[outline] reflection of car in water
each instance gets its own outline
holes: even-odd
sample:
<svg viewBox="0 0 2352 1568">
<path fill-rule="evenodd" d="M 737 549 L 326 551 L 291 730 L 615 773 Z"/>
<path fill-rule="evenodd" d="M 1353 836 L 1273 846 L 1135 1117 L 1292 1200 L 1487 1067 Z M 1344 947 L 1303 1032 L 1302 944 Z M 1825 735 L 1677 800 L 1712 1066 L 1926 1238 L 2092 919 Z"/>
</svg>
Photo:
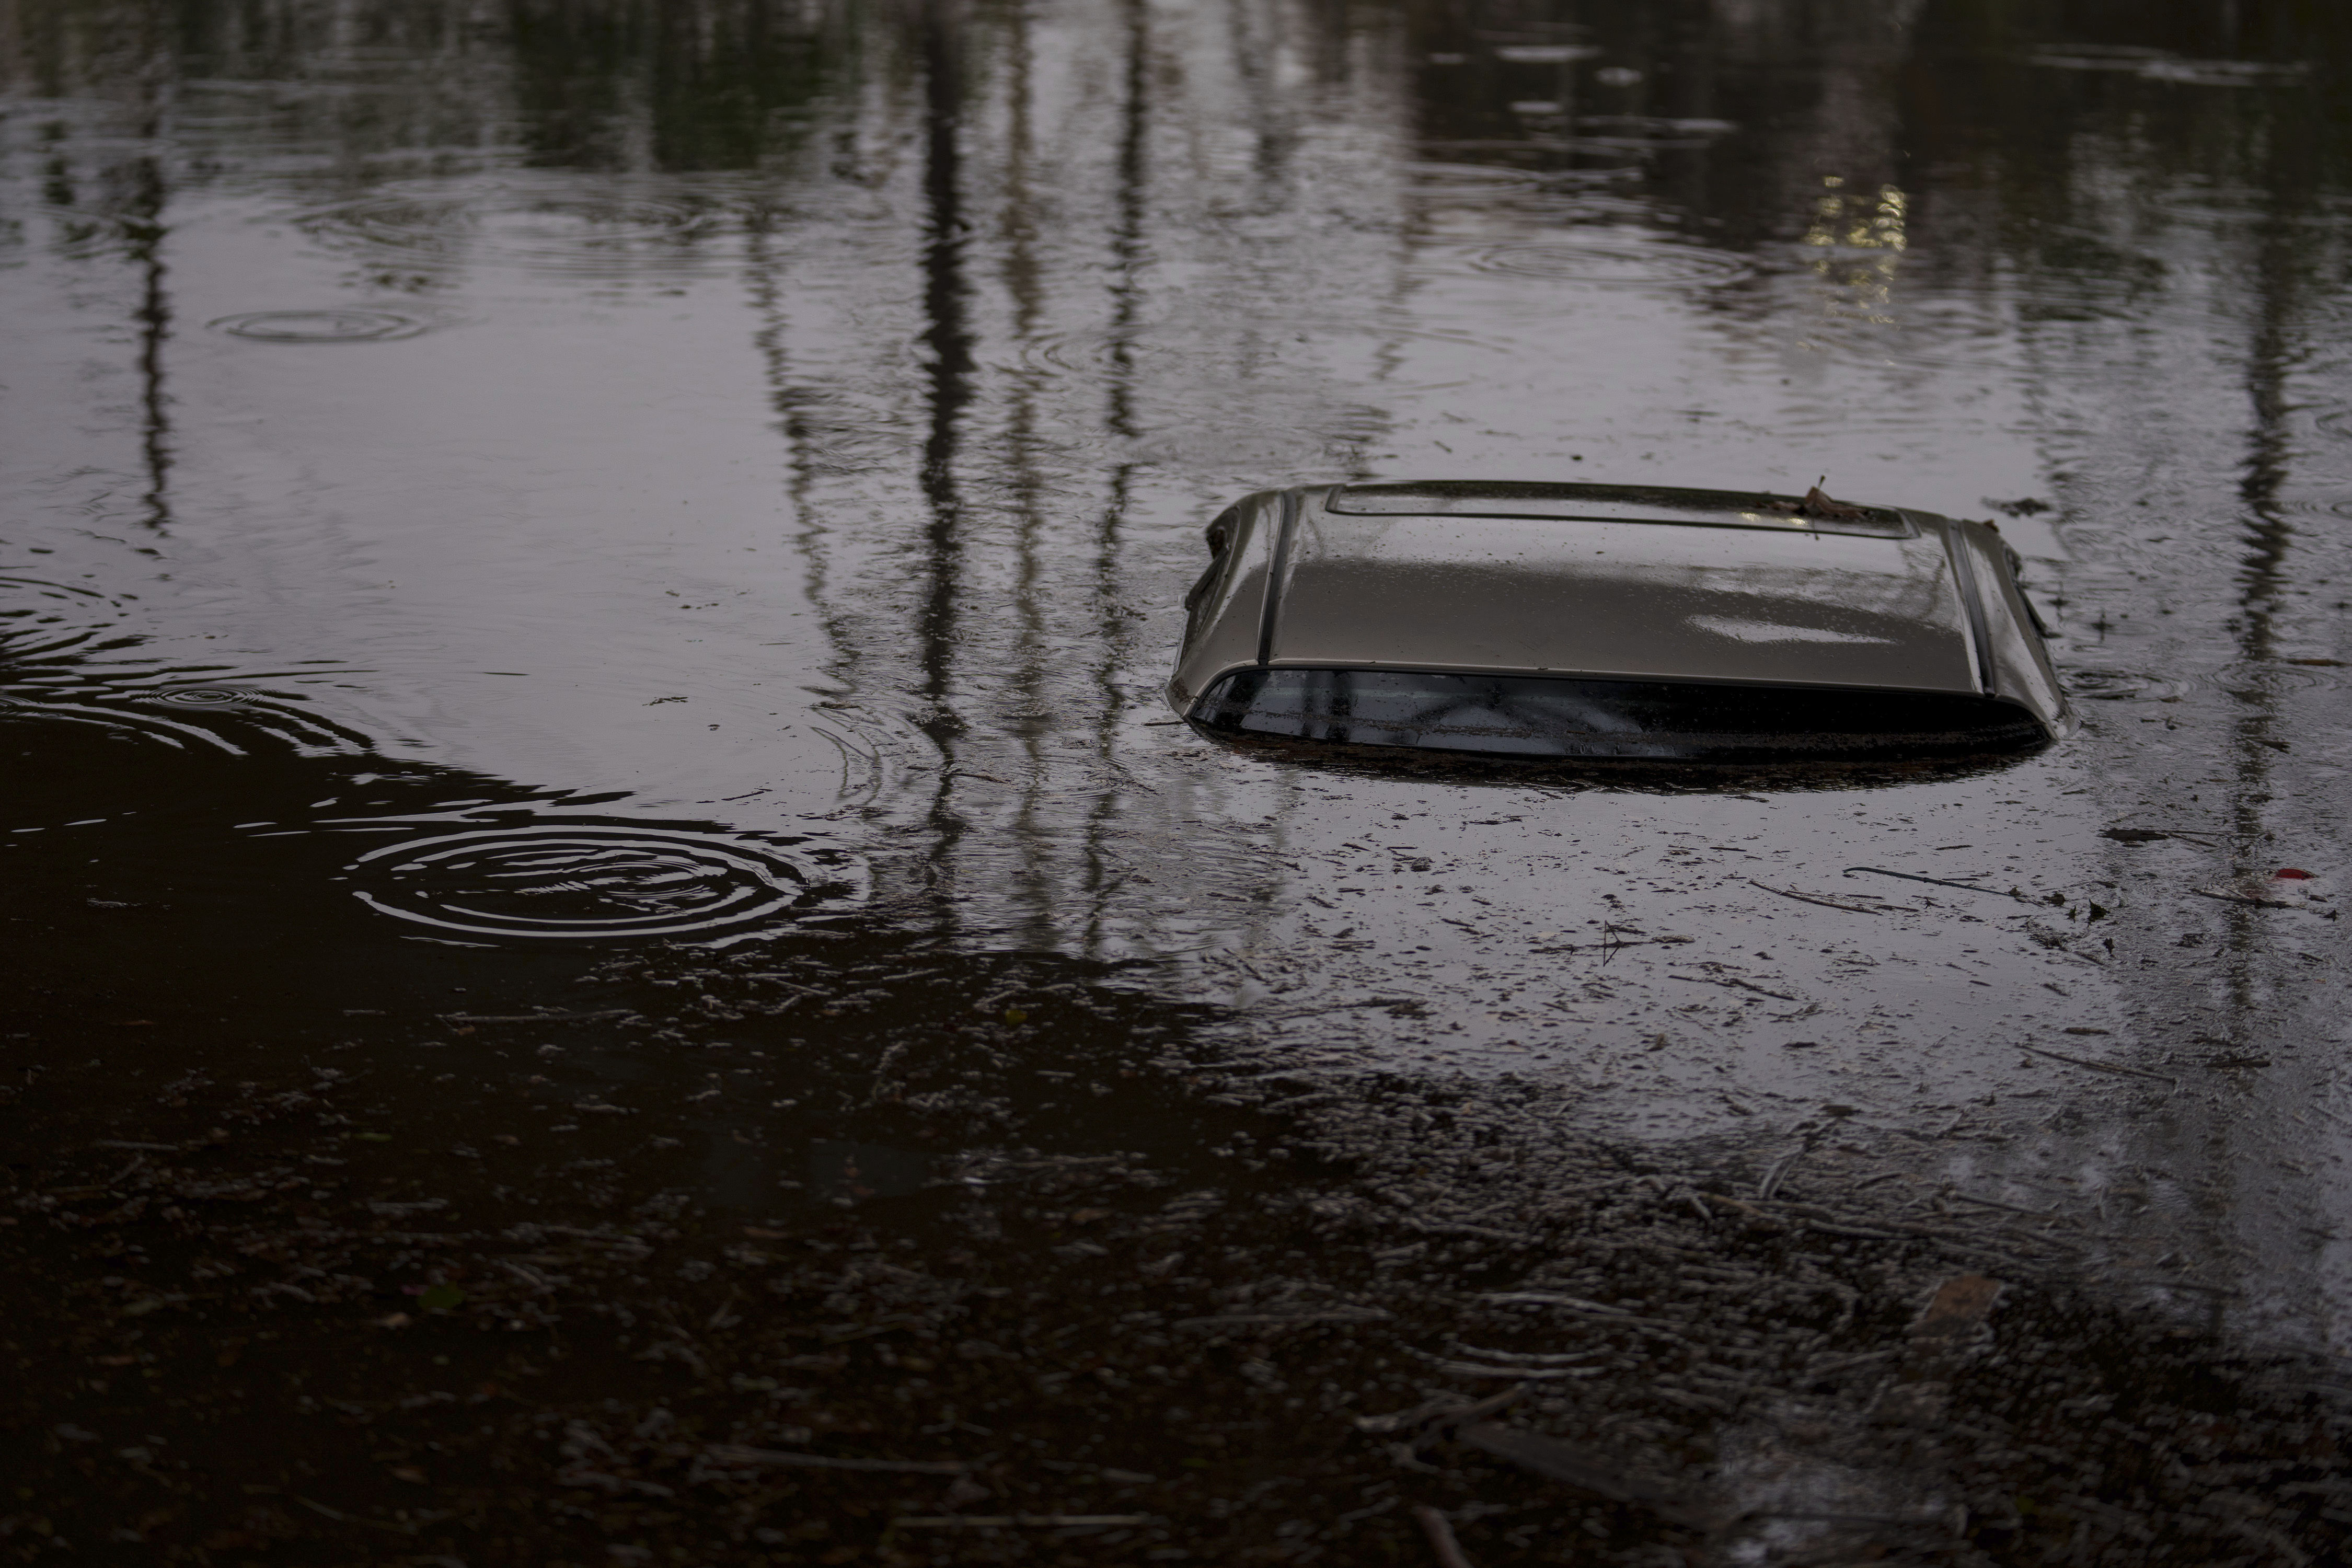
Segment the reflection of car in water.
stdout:
<svg viewBox="0 0 2352 1568">
<path fill-rule="evenodd" d="M 1170 700 L 1193 725 L 1215 732 L 1507 755 L 1738 762 L 1949 757 L 2030 751 L 2061 732 L 2066 713 L 2034 613 L 2015 583 L 2015 557 L 1990 526 L 1906 510 L 1736 492 L 1501 480 L 1312 486 L 1250 495 L 1209 525 L 1213 563 L 1187 596 L 1188 624 Z"/>
</svg>

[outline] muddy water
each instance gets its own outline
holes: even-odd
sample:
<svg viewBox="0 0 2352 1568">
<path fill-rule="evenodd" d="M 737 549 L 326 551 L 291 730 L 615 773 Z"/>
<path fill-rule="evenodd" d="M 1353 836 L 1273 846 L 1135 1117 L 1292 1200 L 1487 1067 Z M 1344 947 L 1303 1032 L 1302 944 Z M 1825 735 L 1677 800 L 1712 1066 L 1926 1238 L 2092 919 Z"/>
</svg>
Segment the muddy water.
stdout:
<svg viewBox="0 0 2352 1568">
<path fill-rule="evenodd" d="M 1841 1143 L 1899 1155 L 1919 1189 L 2065 1216 L 2159 1300 L 2221 1300 L 2242 1331 L 2343 1348 L 2351 1331 L 2341 925 L 2352 371 L 2341 350 L 2352 134 L 2331 87 L 2347 43 L 2332 18 L 2218 5 L 2000 23 L 1969 5 L 1213 5 L 468 6 L 131 7 L 49 0 L 10 14 L 1 124 L 0 711 L 20 982 L 68 997 L 117 1061 L 169 1059 L 172 1042 L 102 1032 L 163 1008 L 240 1028 L 418 998 L 555 1006 L 583 950 L 887 929 L 965 950 L 1129 962 L 1166 1001 L 1227 1005 L 1239 1037 L 1330 1069 L 1522 1075 L 1569 1089 L 1585 1131 L 1653 1146 L 1785 1154 Z M 1447 474 L 1803 489 L 2000 521 L 2053 626 L 2081 732 L 2006 768 L 1898 776 L 1623 777 L 1421 771 L 1209 745 L 1160 700 L 1208 516 L 1260 485 Z M 64 1050 L 49 1011 L 9 1052 Z"/>
</svg>

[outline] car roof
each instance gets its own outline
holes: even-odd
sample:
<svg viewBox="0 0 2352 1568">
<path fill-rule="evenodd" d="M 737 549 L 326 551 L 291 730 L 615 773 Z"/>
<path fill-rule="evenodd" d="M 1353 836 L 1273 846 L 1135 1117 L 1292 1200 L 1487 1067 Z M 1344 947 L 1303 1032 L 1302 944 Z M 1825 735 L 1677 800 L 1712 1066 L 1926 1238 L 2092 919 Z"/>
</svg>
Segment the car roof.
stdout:
<svg viewBox="0 0 2352 1568">
<path fill-rule="evenodd" d="M 1441 479 L 1303 487 L 1249 497 L 1211 527 L 1224 566 L 1204 581 L 1171 693 L 1181 707 L 1225 674 L 1245 666 L 1555 676 L 1968 694 L 2020 701 L 2054 731 L 2065 707 L 1994 531 L 1907 509 L 1725 490 L 1528 481 Z"/>
<path fill-rule="evenodd" d="M 1339 487 L 1299 508 L 1285 542 L 1270 658 L 1278 663 L 1580 673 L 1630 678 L 1751 680 L 1974 692 L 1979 683 L 1960 590 L 1942 547 L 1897 510 L 1873 508 L 1828 530 L 1800 515 L 1766 509 L 1764 497 L 1592 487 L 1460 483 Z"/>
<path fill-rule="evenodd" d="M 1444 480 L 1402 483 L 1365 483 L 1333 487 L 1323 502 L 1327 510 L 1339 515 L 1516 518 L 1535 521 L 1603 521 L 1906 538 L 1917 532 L 1908 516 L 1898 509 L 1833 502 L 1810 504 L 1807 500 L 1760 493 L 1651 486 L 1643 487 L 1500 480 Z"/>
</svg>

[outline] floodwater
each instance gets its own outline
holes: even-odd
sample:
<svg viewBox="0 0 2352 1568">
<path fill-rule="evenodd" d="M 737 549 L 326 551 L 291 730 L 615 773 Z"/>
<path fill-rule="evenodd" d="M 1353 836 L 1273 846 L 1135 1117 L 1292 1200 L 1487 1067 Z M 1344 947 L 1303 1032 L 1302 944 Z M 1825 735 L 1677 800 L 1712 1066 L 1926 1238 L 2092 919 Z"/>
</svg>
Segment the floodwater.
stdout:
<svg viewBox="0 0 2352 1568">
<path fill-rule="evenodd" d="M 49 999 L 5 1052 L 152 1065 L 207 1029 L 243 1039 L 417 997 L 513 1011 L 570 1005 L 583 958 L 653 942 L 759 944 L 814 928 L 1125 963 L 1151 997 L 1227 1007 L 1237 1038 L 1331 1070 L 1519 1076 L 1564 1089 L 1584 1131 L 1659 1151 L 1867 1146 L 1967 1197 L 2076 1219 L 2155 1303 L 2217 1300 L 2240 1333 L 2352 1350 L 2343 886 L 2352 583 L 2352 114 L 2337 87 L 2352 40 L 2327 7 L 1656 2 L 1310 5 L 1271 0 L 1038 0 L 1038 4 L 132 5 L 26 0 L 0 20 L 0 717 L 12 987 Z M 1252 488 L 1365 477 L 1570 478 L 1801 491 L 1822 476 L 1839 497 L 1999 519 L 2051 624 L 2081 731 L 2009 766 L 1903 776 L 1630 776 L 1399 769 L 1210 744 L 1161 701 L 1206 520 Z"/>
</svg>

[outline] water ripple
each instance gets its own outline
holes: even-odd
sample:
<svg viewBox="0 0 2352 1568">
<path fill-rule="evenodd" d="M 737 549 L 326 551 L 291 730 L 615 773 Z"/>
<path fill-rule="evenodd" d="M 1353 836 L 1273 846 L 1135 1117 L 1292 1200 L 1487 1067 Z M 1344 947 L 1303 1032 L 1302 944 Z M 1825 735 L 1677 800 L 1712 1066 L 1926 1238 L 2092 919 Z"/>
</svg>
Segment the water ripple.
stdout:
<svg viewBox="0 0 2352 1568">
<path fill-rule="evenodd" d="M 0 654 L 12 663 L 69 655 L 113 628 L 90 624 L 92 613 L 103 608 L 119 620 L 122 607 L 109 595 L 88 586 L 0 572 Z"/>
<path fill-rule="evenodd" d="M 1534 171 L 1504 165 L 1427 161 L 1402 163 L 1400 171 L 1407 182 L 1407 195 L 1416 197 L 1440 197 L 1451 200 L 1476 200 L 1538 195 L 1548 187 L 1544 176 Z"/>
<path fill-rule="evenodd" d="M 57 724 L 102 732 L 114 741 L 243 756 L 291 751 L 299 755 L 362 754 L 374 750 L 370 737 L 316 710 L 303 696 L 248 689 L 100 682 L 69 669 L 0 681 L 0 721 L 22 725 Z"/>
<path fill-rule="evenodd" d="M 393 341 L 415 336 L 428 330 L 430 323 L 390 311 L 357 309 L 332 309 L 314 310 L 280 310 L 252 312 L 221 318 L 206 323 L 211 329 L 249 340 L 279 343 L 315 343 Z"/>
<path fill-rule="evenodd" d="M 26 215 L 45 220 L 49 229 L 49 249 L 60 258 L 80 261 L 105 258 L 127 249 L 136 242 L 137 221 L 116 214 L 35 203 Z"/>
<path fill-rule="evenodd" d="M 196 687 L 171 689 L 147 695 L 142 700 L 168 705 L 205 709 L 228 709 L 244 710 L 266 704 L 268 699 L 260 692 L 230 689 Z"/>
<path fill-rule="evenodd" d="M 1618 287 L 1717 286 L 1748 278 L 1755 269 L 1751 262 L 1736 255 L 1700 247 L 1627 237 L 1589 239 L 1512 242 L 1491 246 L 1464 256 L 1463 263 L 1470 271 L 1514 278 Z"/>
<path fill-rule="evenodd" d="M 643 272 L 701 268 L 716 261 L 705 244 L 721 229 L 722 213 L 683 196 L 616 191 L 600 183 L 510 177 L 486 183 L 395 189 L 306 213 L 298 220 L 313 237 L 338 248 L 357 249 L 408 266 L 442 267 L 473 264 L 524 268 L 588 277 L 618 277 Z"/>
<path fill-rule="evenodd" d="M 2335 438 L 2352 440 L 2352 407 L 2332 410 L 2319 416 L 2314 422 L 2316 429 Z"/>
<path fill-rule="evenodd" d="M 1602 131 L 1620 136 L 1646 140 L 1655 144 L 1679 147 L 1709 145 L 1713 138 L 1739 131 L 1737 122 L 1715 119 L 1695 118 L 1673 118 L 1636 115 L 1591 115 L 1578 118 L 1578 127 Z"/>
<path fill-rule="evenodd" d="M 2015 375 L 2021 357 L 2016 339 L 2001 323 L 1956 320 L 1916 308 L 1898 317 L 1876 319 L 1854 310 L 1822 314 L 1803 323 L 1798 345 L 1854 364 L 1958 372 L 1987 377 Z M 2061 374 L 2070 368 L 2061 362 L 2053 370 Z"/>
<path fill-rule="evenodd" d="M 2079 700 L 2177 700 L 2192 690 L 2192 682 L 2126 670 L 2093 668 L 2062 670 L 2062 683 L 2070 695 Z"/>
<path fill-rule="evenodd" d="M 1091 326 L 1036 334 L 1018 344 L 1019 366 L 1026 374 L 1100 383 L 1127 379 L 1155 387 L 1184 389 L 1205 405 L 1218 405 L 1223 393 L 1254 401 L 1286 384 L 1302 393 L 1320 394 L 1328 384 L 1301 367 L 1309 355 L 1341 363 L 1359 360 L 1363 379 L 1377 382 L 1384 393 L 1444 390 L 1468 384 L 1483 367 L 1452 364 L 1434 374 L 1402 374 L 1384 359 L 1413 346 L 1480 356 L 1529 352 L 1523 341 L 1480 336 L 1465 328 L 1390 320 L 1321 320 L 1302 316 L 1260 319 L 1233 316 L 1211 325 L 1184 321 Z"/>
<path fill-rule="evenodd" d="M 803 851 L 798 856 L 711 831 L 577 819 L 439 833 L 382 847 L 360 857 L 347 868 L 358 900 L 392 918 L 465 937 L 533 940 L 739 940 L 795 916 L 863 893 L 853 868 L 834 851 Z"/>
</svg>

